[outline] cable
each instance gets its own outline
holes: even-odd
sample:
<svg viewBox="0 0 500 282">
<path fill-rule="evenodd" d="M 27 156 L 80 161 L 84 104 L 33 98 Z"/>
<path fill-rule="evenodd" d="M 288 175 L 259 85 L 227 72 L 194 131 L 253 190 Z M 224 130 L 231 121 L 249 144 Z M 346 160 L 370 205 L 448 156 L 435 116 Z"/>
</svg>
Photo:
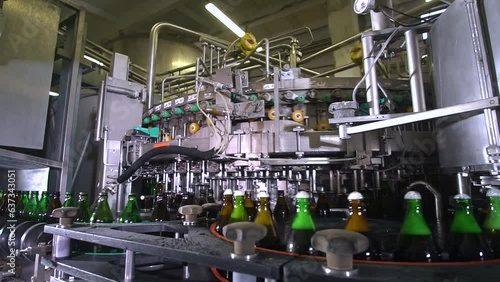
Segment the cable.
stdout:
<svg viewBox="0 0 500 282">
<path fill-rule="evenodd" d="M 426 22 L 430 22 L 436 19 L 440 16 L 438 15 L 427 18 L 419 18 L 399 11 L 394 9 L 387 6 L 379 6 L 381 12 L 392 22 L 404 27 L 414 27 L 418 26 L 422 24 L 422 21 Z M 418 20 L 418 22 L 413 24 L 405 23 L 399 21 L 387 12 L 386 10 L 388 10 L 392 11 L 412 19 Z"/>
<path fill-rule="evenodd" d="M 149 151 L 144 154 L 138 159 L 124 172 L 116 179 L 117 183 L 122 183 L 126 181 L 130 177 L 143 165 L 155 156 L 162 154 L 179 154 L 191 157 L 196 159 L 205 160 L 214 157 L 214 149 L 207 151 L 200 151 L 196 149 L 192 148 L 178 146 L 168 145 L 167 146 L 159 147 L 153 149 Z"/>
<path fill-rule="evenodd" d="M 371 70 L 375 65 L 391 41 L 394 37 L 399 31 L 402 27 L 400 26 L 395 29 L 384 43 L 381 49 L 370 66 L 369 67 L 362 78 L 355 87 L 352 94 L 352 101 L 357 102 L 356 98 L 356 94 L 358 90 L 361 85 L 366 79 Z"/>
</svg>

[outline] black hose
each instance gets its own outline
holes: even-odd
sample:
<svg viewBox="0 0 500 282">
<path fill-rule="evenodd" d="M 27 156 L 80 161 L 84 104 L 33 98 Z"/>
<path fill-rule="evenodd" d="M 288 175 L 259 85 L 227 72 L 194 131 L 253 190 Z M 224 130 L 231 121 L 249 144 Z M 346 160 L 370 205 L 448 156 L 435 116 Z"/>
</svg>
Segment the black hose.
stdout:
<svg viewBox="0 0 500 282">
<path fill-rule="evenodd" d="M 203 160 L 209 159 L 215 155 L 215 151 L 213 149 L 208 151 L 200 151 L 196 149 L 178 146 L 162 146 L 164 147 L 155 148 L 147 152 L 138 159 L 124 172 L 117 178 L 117 183 L 123 183 L 128 179 L 143 165 L 155 156 L 162 154 L 177 154 L 184 155 L 190 157 L 194 159 Z"/>
</svg>

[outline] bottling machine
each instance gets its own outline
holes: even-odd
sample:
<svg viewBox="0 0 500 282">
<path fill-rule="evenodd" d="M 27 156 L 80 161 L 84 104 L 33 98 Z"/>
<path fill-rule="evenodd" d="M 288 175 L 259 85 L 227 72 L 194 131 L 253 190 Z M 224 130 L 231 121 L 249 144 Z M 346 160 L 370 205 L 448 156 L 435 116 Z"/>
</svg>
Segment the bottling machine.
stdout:
<svg viewBox="0 0 500 282">
<path fill-rule="evenodd" d="M 425 16 L 414 24 L 402 24 L 397 16 L 380 7 L 384 1 L 354 1 L 355 13 L 371 15 L 372 29 L 347 39 L 308 57 L 302 57 L 300 42 L 291 34 L 254 41 L 246 36 L 232 43 L 168 23 L 157 23 L 151 31 L 146 85 L 130 81 L 129 58 L 115 52 L 109 74 L 99 87 L 95 139 L 100 144 L 97 192 L 108 192 L 110 207 L 116 216 L 124 209 L 127 195 L 140 190 L 140 179 L 153 178 L 162 184 L 164 191 L 199 195 L 211 190 L 220 202 L 223 190 L 266 191 L 271 195 L 271 206 L 275 204 L 277 191 L 282 189 L 291 200 L 301 189 L 316 197 L 322 190 L 332 199 L 348 191 L 368 191 L 375 196 L 378 209 L 384 209 L 382 191 L 387 190 L 397 194 L 408 189 L 423 191 L 427 211 L 433 211 L 431 217 L 438 246 L 445 243 L 447 198 L 459 192 L 480 197 L 482 191 L 499 186 L 500 143 L 498 114 L 499 36 L 494 28 L 499 25 L 500 2 L 491 0 L 458 0 L 444 5 L 447 11 L 437 16 Z M 72 225 L 67 220 L 75 210 L 61 210 L 59 225 L 24 223 L 15 230 L 24 264 L 35 264 L 34 276 L 39 282 L 45 274 L 43 265 L 53 270 L 51 281 L 66 281 L 68 276 L 90 281 L 154 281 L 180 279 L 207 281 L 221 277 L 223 271 L 232 272 L 234 281 L 314 281 L 324 279 L 362 281 L 495 281 L 499 262 L 431 263 L 355 262 L 355 268 L 336 272 L 325 266 L 325 259 L 320 257 L 294 256 L 262 249 L 240 256 L 234 255 L 232 244 L 211 233 L 202 219 L 197 226 L 191 226 L 193 210 L 182 211 L 186 216 L 184 227 L 177 222 L 132 224 Z M 193 64 L 193 70 L 167 76 L 158 81 L 155 65 L 160 31 L 167 29 L 199 37 L 203 51 Z M 333 77 L 335 73 L 359 66 L 354 62 L 325 73 L 315 73 L 300 65 L 321 53 L 357 42 L 362 44 L 363 78 Z M 122 250 L 107 257 L 97 254 L 86 254 L 72 257 L 70 240 L 98 244 Z M 373 220 L 381 234 L 391 239 L 398 225 L 393 222 Z M 318 223 L 322 229 L 343 227 L 341 218 Z M 426 5 L 404 13 L 417 16 L 429 10 Z M 341 234 L 346 241 L 359 243 L 354 235 Z M 252 235 L 243 236 L 230 239 L 253 242 Z M 382 219 L 400 219 L 400 214 L 392 214 Z M 5 226 L 0 233 L 3 241 L 8 232 Z M 278 58 L 271 54 L 278 49 L 283 55 Z M 141 195 L 144 200 L 153 195 L 147 192 Z M 385 213 L 398 213 L 397 207 Z M 336 207 L 331 211 L 346 212 Z"/>
</svg>

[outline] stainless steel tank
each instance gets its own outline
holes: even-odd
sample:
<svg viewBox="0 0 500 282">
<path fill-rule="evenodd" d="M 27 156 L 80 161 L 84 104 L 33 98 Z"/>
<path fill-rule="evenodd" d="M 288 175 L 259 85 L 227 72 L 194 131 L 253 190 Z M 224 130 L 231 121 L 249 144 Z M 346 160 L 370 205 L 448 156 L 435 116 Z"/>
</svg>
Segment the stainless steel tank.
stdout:
<svg viewBox="0 0 500 282">
<path fill-rule="evenodd" d="M 490 0 L 479 1 L 457 0 L 447 10 L 434 24 L 430 34 L 432 50 L 433 73 L 437 106 L 440 108 L 497 96 L 498 83 L 497 79 L 500 69 L 500 65 L 495 63 L 500 61 L 500 34 L 493 29 L 500 24 L 500 20 L 497 16 L 500 12 L 500 1 Z M 499 144 L 498 137 L 498 117 L 496 111 L 490 111 L 490 119 L 481 113 L 474 115 L 459 115 L 452 118 L 438 120 L 436 137 L 434 141 L 439 151 L 440 165 L 445 168 L 456 168 L 460 170 L 467 166 L 472 170 L 484 171 L 492 169 L 486 149 L 490 146 Z"/>
</svg>

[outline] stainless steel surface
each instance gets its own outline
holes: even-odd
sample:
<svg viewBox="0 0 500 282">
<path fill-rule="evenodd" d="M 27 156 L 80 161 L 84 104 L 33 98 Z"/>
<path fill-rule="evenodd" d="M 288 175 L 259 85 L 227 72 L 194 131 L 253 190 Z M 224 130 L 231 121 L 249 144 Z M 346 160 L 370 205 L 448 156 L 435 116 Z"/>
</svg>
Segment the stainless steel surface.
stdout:
<svg viewBox="0 0 500 282">
<path fill-rule="evenodd" d="M 498 97 L 492 98 L 465 103 L 459 105 L 446 107 L 419 113 L 409 114 L 390 119 L 347 128 L 347 134 L 353 134 L 365 132 L 373 130 L 387 128 L 400 125 L 439 118 L 451 116 L 455 116 L 459 119 L 466 117 L 464 114 L 483 110 L 489 108 L 495 108 L 500 105 Z M 335 119 L 330 119 L 330 123 L 336 123 Z"/>
<path fill-rule="evenodd" d="M 407 189 L 409 191 L 413 190 L 418 186 L 422 186 L 426 188 L 430 192 L 431 192 L 434 197 L 435 212 L 436 220 L 436 226 L 437 230 L 436 235 L 436 242 L 439 248 L 440 249 L 444 249 L 445 245 L 445 241 L 443 221 L 443 207 L 441 194 L 430 184 L 424 181 L 415 181 L 410 184 Z"/>
<path fill-rule="evenodd" d="M 410 81 L 411 92 L 413 112 L 419 112 L 426 111 L 425 90 L 424 91 L 423 77 L 421 65 L 420 45 L 419 43 L 416 31 L 413 29 L 405 32 L 406 47 L 407 49 L 408 65 Z"/>
<path fill-rule="evenodd" d="M 134 251 L 128 250 L 126 250 L 125 265 L 125 270 L 124 281 L 127 282 L 133 281 L 135 277 L 135 255 Z"/>
<path fill-rule="evenodd" d="M 394 27 L 394 25 L 382 12 L 378 11 L 370 10 L 370 14 L 371 24 L 372 30 L 380 30 Z M 384 6 L 391 8 L 393 7 L 392 0 L 376 0 L 377 4 L 377 5 Z"/>
<path fill-rule="evenodd" d="M 377 74 L 376 67 L 372 65 L 375 63 L 375 48 L 372 36 L 363 36 L 361 40 L 362 40 L 363 52 L 363 64 L 365 73 L 367 73 L 365 82 L 366 88 L 367 98 L 367 102 L 369 106 L 369 115 L 380 115 L 380 104 L 378 90 L 377 78 Z"/>
<path fill-rule="evenodd" d="M 44 145 L 44 137 L 45 133 L 50 90 L 57 35 L 59 24 L 59 16 L 60 8 L 47 0 L 12 0 L 4 3 L 2 11 L 7 21 L 0 42 L 0 93 L 2 93 L 2 101 L 0 105 L 0 111 L 3 115 L 0 125 L 0 146 L 6 146 L 35 149 L 42 149 Z"/>
<path fill-rule="evenodd" d="M 130 63 L 129 58 L 127 55 L 125 55 L 115 52 L 113 55 L 111 63 L 110 72 L 110 76 L 119 79 L 128 81 L 129 71 L 129 67 Z"/>
<path fill-rule="evenodd" d="M 480 99 L 491 94 L 486 93 L 493 75 L 498 77 L 498 73 L 485 76 L 485 72 L 495 69 L 489 65 L 490 59 L 484 53 L 497 52 L 499 40 L 498 34 L 491 31 L 487 38 L 494 38 L 490 42 L 492 46 L 479 44 L 484 40 L 484 35 L 480 33 L 479 25 L 471 25 L 471 21 L 479 16 L 474 10 L 469 11 L 468 6 L 477 6 L 479 2 L 460 0 L 451 5 L 445 13 L 441 15 L 432 28 L 430 33 L 432 49 L 433 74 L 437 107 L 447 107 Z M 436 143 L 439 150 L 440 166 L 450 168 L 459 168 L 463 166 L 480 166 L 489 164 L 486 148 L 492 144 L 498 143 L 497 134 L 499 128 L 495 111 L 486 111 L 485 115 L 468 116 L 464 115 L 461 120 L 453 120 L 441 119 L 436 124 L 441 136 L 441 142 Z M 500 11 L 499 1 L 480 1 L 488 8 L 484 10 L 487 16 L 483 19 L 491 28 L 490 21 L 499 21 L 491 14 Z M 495 85 L 499 84 L 495 81 Z"/>
<path fill-rule="evenodd" d="M 146 87 L 147 91 L 148 102 L 147 104 L 149 109 L 153 104 L 153 97 L 155 88 L 156 68 L 156 60 L 158 44 L 158 40 L 159 32 L 164 28 L 171 28 L 177 30 L 181 32 L 195 36 L 210 39 L 223 44 L 229 45 L 229 43 L 215 37 L 205 34 L 197 32 L 175 25 L 168 23 L 156 23 L 152 28 L 150 34 L 149 59 L 149 63 L 147 77 L 147 83 Z"/>
<path fill-rule="evenodd" d="M 12 151 L 3 149 L 0 148 L 0 167 L 11 169 L 35 169 L 48 167 L 55 168 L 62 168 L 62 163 L 55 161 L 43 158 L 33 156 Z"/>
<path fill-rule="evenodd" d="M 101 141 L 102 137 L 102 127 L 103 119 L 104 103 L 106 88 L 106 80 L 102 80 L 98 92 L 98 100 L 96 114 L 96 121 L 95 132 L 94 137 L 95 135 L 94 141 Z"/>
<path fill-rule="evenodd" d="M 49 169 L 51 169 L 47 167 L 43 168 L 24 170 L 20 170 L 16 171 L 16 190 L 33 191 L 39 191 L 41 194 L 41 191 L 47 191 L 48 180 L 49 176 Z"/>
</svg>

